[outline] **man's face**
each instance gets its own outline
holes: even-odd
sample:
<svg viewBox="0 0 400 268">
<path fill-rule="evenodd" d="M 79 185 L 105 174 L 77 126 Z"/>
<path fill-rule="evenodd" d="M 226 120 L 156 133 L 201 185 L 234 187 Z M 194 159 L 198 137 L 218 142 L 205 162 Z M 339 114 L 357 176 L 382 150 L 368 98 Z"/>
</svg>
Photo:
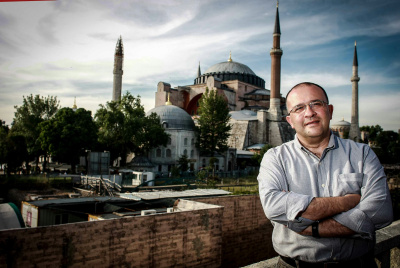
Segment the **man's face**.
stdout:
<svg viewBox="0 0 400 268">
<path fill-rule="evenodd" d="M 315 86 L 302 85 L 292 90 L 287 98 L 287 107 L 289 112 L 295 107 L 299 105 L 306 104 L 306 109 L 298 113 L 291 112 L 286 118 L 290 125 L 296 132 L 300 140 L 316 141 L 321 140 L 330 136 L 329 122 L 332 118 L 333 106 L 325 104 L 319 107 L 315 106 L 312 109 L 308 104 L 313 101 L 318 100 L 327 101 L 326 97 L 321 89 Z"/>
</svg>

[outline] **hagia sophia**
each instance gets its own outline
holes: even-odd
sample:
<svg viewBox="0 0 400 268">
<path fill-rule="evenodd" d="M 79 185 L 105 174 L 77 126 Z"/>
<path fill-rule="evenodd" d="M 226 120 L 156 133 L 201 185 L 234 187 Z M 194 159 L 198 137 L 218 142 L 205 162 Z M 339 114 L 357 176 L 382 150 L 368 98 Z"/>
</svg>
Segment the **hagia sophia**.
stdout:
<svg viewBox="0 0 400 268">
<path fill-rule="evenodd" d="M 227 61 L 214 64 L 202 74 L 200 63 L 193 84 L 173 87 L 167 82 L 159 82 L 155 96 L 155 107 L 146 114 L 156 113 L 160 118 L 160 122 L 170 137 L 168 144 L 151 150 L 146 159 L 135 157 L 128 162 L 128 167 L 143 171 L 163 172 L 168 173 L 182 155 L 186 155 L 190 162 L 190 170 L 197 170 L 208 165 L 211 157 L 217 158 L 216 169 L 223 171 L 229 171 L 238 169 L 238 161 L 251 158 L 254 151 L 258 151 L 266 144 L 277 146 L 294 138 L 295 132 L 285 120 L 287 112 L 285 101 L 280 92 L 281 76 L 281 59 L 283 52 L 280 46 L 280 26 L 278 5 L 277 4 L 273 35 L 273 45 L 270 51 L 271 65 L 271 74 L 270 89 L 265 88 L 265 81 L 251 70 L 247 65 L 234 61 L 231 52 Z M 230 123 L 232 127 L 228 142 L 229 148 L 225 154 L 216 154 L 212 156 L 202 156 L 195 145 L 195 123 L 201 97 L 207 88 L 211 90 L 215 90 L 226 100 L 231 116 Z M 334 133 L 343 137 L 345 135 L 354 140 L 360 140 L 360 133 L 358 125 L 358 66 L 356 46 L 355 45 L 353 65 L 353 74 L 351 78 L 353 94 L 352 111 L 352 123 L 342 121 L 331 125 Z M 114 77 L 112 101 L 121 99 L 124 49 L 121 36 L 117 42 L 114 60 Z"/>
</svg>

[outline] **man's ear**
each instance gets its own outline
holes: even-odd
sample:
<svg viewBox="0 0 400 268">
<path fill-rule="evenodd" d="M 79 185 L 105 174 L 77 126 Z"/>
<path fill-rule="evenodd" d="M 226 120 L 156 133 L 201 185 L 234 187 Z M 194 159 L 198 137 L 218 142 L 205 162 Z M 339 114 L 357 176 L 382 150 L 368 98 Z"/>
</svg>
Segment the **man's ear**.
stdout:
<svg viewBox="0 0 400 268">
<path fill-rule="evenodd" d="M 330 116 L 330 121 L 332 118 L 334 108 L 333 105 L 329 104 L 331 105 L 328 105 Z"/>
<path fill-rule="evenodd" d="M 294 129 L 294 127 L 291 121 L 290 115 L 289 115 L 287 116 L 286 117 L 286 121 L 290 124 L 293 129 Z"/>
</svg>

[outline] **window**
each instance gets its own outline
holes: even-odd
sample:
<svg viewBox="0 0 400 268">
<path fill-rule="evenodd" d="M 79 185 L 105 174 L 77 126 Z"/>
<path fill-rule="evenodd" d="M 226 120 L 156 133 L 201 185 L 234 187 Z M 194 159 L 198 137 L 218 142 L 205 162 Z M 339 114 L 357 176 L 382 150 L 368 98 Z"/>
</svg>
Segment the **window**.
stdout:
<svg viewBox="0 0 400 268">
<path fill-rule="evenodd" d="M 161 157 L 161 149 L 157 149 L 156 152 L 156 157 Z"/>
<path fill-rule="evenodd" d="M 191 158 L 193 159 L 194 157 L 194 150 L 191 150 L 190 157 Z"/>
<path fill-rule="evenodd" d="M 171 157 L 171 151 L 172 150 L 168 149 L 166 151 L 166 157 Z"/>
<path fill-rule="evenodd" d="M 186 157 L 187 155 L 187 150 L 185 149 L 183 153 Z"/>
<path fill-rule="evenodd" d="M 186 138 L 184 138 L 184 145 L 187 145 L 188 139 Z"/>
<path fill-rule="evenodd" d="M 171 145 L 172 141 L 172 140 L 169 136 L 168 141 L 168 143 L 166 144 Z"/>
<path fill-rule="evenodd" d="M 192 145 L 196 144 L 194 142 L 194 138 L 192 138 L 191 141 L 191 145 Z"/>
</svg>

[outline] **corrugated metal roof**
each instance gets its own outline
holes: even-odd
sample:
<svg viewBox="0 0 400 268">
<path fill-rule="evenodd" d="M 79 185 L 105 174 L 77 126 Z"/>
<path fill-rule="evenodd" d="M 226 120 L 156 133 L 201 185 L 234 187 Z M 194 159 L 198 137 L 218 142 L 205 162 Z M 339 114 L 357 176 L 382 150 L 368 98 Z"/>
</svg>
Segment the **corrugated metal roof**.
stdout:
<svg viewBox="0 0 400 268">
<path fill-rule="evenodd" d="M 109 201 L 120 201 L 121 199 L 122 198 L 115 197 L 111 197 L 105 196 L 107 197 L 90 197 L 76 198 L 64 199 L 66 198 L 60 199 L 54 199 L 40 200 L 27 202 L 27 203 L 32 204 L 38 207 L 41 207 L 53 204 L 72 204 L 98 201 L 102 202 Z"/>
<path fill-rule="evenodd" d="M 129 199 L 131 199 L 138 198 L 146 200 L 151 200 L 165 198 L 174 198 L 193 197 L 200 196 L 223 195 L 227 195 L 231 193 L 229 192 L 224 190 L 216 189 L 194 189 L 196 190 L 174 191 L 169 191 L 147 192 L 126 193 L 118 195 L 122 198 Z"/>
</svg>

